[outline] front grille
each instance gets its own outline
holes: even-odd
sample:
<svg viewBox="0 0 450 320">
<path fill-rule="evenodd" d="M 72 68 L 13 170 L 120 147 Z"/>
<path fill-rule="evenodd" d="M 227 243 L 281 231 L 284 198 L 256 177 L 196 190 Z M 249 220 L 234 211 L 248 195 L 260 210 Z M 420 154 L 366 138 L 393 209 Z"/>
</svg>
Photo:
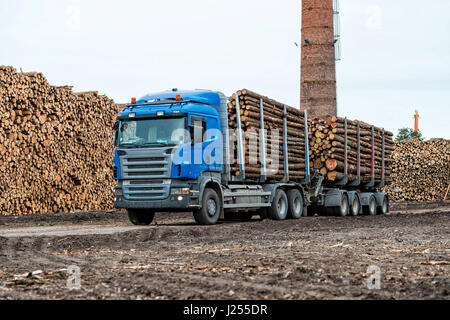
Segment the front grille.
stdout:
<svg viewBox="0 0 450 320">
<path fill-rule="evenodd" d="M 132 195 L 134 196 L 132 197 L 139 198 L 146 198 L 146 201 L 149 195 L 144 193 L 137 193 Z M 156 194 L 152 194 L 152 198 L 159 198 L 160 197 L 164 195 L 164 193 L 154 193 Z M 151 199 L 153 200 L 155 199 Z"/>
<path fill-rule="evenodd" d="M 157 176 L 164 175 L 165 173 L 165 171 L 151 171 L 147 172 L 130 172 L 127 174 L 131 177 L 135 177 L 144 175 L 144 174 L 148 176 L 153 176 L 151 175 Z"/>
<path fill-rule="evenodd" d="M 119 157 L 122 171 L 121 176 L 123 180 L 123 190 L 125 199 L 143 201 L 168 199 L 170 191 L 171 163 L 171 155 L 165 155 L 166 148 L 159 149 L 139 149 L 135 150 L 127 149 L 127 154 Z"/>
<path fill-rule="evenodd" d="M 170 181 L 158 180 L 128 180 L 123 182 L 123 190 L 125 199 L 130 200 L 161 200 L 165 199 L 169 196 L 170 188 Z"/>
<path fill-rule="evenodd" d="M 161 191 L 165 188 L 161 187 L 130 187 L 129 190 L 132 191 L 154 191 L 156 190 Z"/>
<path fill-rule="evenodd" d="M 148 164 L 146 165 L 128 165 L 128 168 L 131 169 L 150 169 L 161 168 L 161 165 L 155 164 L 157 165 Z"/>
<path fill-rule="evenodd" d="M 131 162 L 141 162 L 158 161 L 164 161 L 167 159 L 163 157 L 151 157 L 149 158 L 128 158 L 128 161 Z"/>
<path fill-rule="evenodd" d="M 169 155 L 167 158 L 163 157 L 129 157 L 125 156 L 121 158 L 121 162 L 123 166 L 123 178 L 126 179 L 128 178 L 133 179 L 139 179 L 170 178 L 169 174 L 170 172 L 169 164 L 170 160 Z"/>
<path fill-rule="evenodd" d="M 133 181 L 129 181 L 129 184 L 132 185 L 155 184 L 162 184 L 165 182 L 162 180 L 137 180 Z"/>
</svg>

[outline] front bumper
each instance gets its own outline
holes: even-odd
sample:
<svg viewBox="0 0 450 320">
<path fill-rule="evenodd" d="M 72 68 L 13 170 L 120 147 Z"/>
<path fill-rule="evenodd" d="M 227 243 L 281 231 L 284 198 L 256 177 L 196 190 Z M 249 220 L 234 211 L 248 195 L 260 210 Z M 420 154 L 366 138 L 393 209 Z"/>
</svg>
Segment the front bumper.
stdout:
<svg viewBox="0 0 450 320">
<path fill-rule="evenodd" d="M 166 211 L 188 211 L 198 209 L 199 205 L 198 192 L 191 190 L 190 194 L 185 195 L 179 194 L 169 194 L 166 199 L 149 199 L 135 200 L 127 199 L 123 194 L 116 194 L 114 200 L 114 207 L 121 209 L 154 209 L 161 212 Z M 172 187 L 179 188 L 190 187 L 187 185 L 178 185 L 172 184 Z M 121 189 L 119 185 L 116 189 Z"/>
<path fill-rule="evenodd" d="M 199 206 L 195 204 L 191 204 L 190 197 L 188 196 L 184 196 L 182 201 L 177 200 L 173 200 L 169 197 L 168 199 L 162 200 L 142 200 L 144 201 L 127 200 L 122 197 L 116 197 L 114 204 L 114 208 L 133 209 L 157 209 L 160 211 L 167 211 L 190 210 L 195 209 L 199 207 Z"/>
</svg>

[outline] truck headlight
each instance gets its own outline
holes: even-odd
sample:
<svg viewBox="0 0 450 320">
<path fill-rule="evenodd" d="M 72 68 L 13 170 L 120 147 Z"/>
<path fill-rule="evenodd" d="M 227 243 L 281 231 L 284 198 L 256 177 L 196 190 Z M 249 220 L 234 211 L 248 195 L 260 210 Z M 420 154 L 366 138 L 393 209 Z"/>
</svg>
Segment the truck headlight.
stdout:
<svg viewBox="0 0 450 320">
<path fill-rule="evenodd" d="M 118 196 L 122 196 L 123 194 L 123 190 L 121 189 L 115 189 L 115 196 L 117 197 Z"/>
<path fill-rule="evenodd" d="M 170 195 L 189 195 L 190 193 L 190 188 L 188 187 L 186 188 L 172 188 L 170 193 L 172 194 Z"/>
</svg>

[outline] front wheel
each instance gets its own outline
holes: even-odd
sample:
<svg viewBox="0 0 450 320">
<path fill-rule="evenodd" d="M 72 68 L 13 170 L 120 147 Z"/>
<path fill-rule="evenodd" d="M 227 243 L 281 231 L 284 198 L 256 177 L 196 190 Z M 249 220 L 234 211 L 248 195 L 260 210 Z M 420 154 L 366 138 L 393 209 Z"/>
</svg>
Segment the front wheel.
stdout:
<svg viewBox="0 0 450 320">
<path fill-rule="evenodd" d="M 220 216 L 221 208 L 222 210 L 221 202 L 217 193 L 214 189 L 206 188 L 204 192 L 202 201 L 202 205 L 201 209 L 194 212 L 194 218 L 198 225 L 212 225 L 216 224 Z"/>
<path fill-rule="evenodd" d="M 127 211 L 129 219 L 134 225 L 147 226 L 151 224 L 154 218 L 155 214 L 155 212 L 151 210 L 139 209 L 127 209 Z"/>
</svg>

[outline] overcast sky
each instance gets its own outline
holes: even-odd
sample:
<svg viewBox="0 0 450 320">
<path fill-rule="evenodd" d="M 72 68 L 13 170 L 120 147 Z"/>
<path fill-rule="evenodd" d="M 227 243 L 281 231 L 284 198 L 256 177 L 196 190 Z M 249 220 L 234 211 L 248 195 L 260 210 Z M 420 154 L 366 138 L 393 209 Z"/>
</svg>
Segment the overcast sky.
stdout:
<svg viewBox="0 0 450 320">
<path fill-rule="evenodd" d="M 97 90 L 120 102 L 128 102 L 132 96 L 140 97 L 147 93 L 175 88 L 190 89 L 201 88 L 219 90 L 228 95 L 244 87 L 274 98 L 295 107 L 299 107 L 300 51 L 293 43 L 300 42 L 301 0 L 156 0 L 147 1 L 83 0 L 0 0 L 0 64 L 13 66 L 24 71 L 42 71 L 52 85 L 73 85 L 75 91 Z M 450 138 L 450 35 L 450 0 L 419 1 L 415 0 L 340 0 L 342 51 L 342 61 L 337 63 L 338 115 L 366 121 L 396 132 L 399 127 L 412 127 L 414 110 L 419 109 L 421 117 L 421 129 L 426 138 L 439 137 Z"/>
</svg>

